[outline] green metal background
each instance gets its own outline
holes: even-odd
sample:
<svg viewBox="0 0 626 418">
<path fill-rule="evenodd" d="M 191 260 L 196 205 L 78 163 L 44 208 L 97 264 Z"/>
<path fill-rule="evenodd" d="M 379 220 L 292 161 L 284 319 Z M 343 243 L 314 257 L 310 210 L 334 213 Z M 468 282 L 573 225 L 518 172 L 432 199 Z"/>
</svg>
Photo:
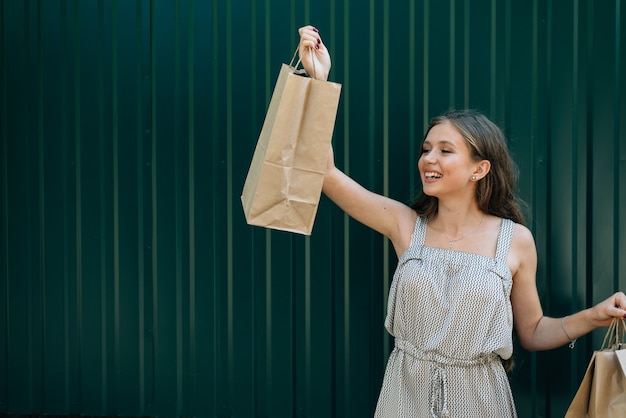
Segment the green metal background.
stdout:
<svg viewBox="0 0 626 418">
<path fill-rule="evenodd" d="M 333 55 L 332 80 L 344 84 L 334 139 L 338 164 L 366 187 L 407 202 L 419 187 L 415 170 L 418 144 L 429 118 L 451 107 L 481 109 L 504 128 L 521 171 L 520 193 L 527 203 L 528 224 L 535 233 L 539 254 L 538 289 L 547 315 L 564 315 L 603 299 L 615 289 L 626 289 L 626 75 L 626 6 L 619 0 L 489 0 L 353 1 L 0 0 L 0 134 L 1 140 L 0 413 L 238 417 L 363 417 L 372 415 L 391 343 L 383 328 L 387 292 L 396 260 L 386 240 L 346 217 L 323 197 L 311 238 L 247 226 L 238 200 L 280 65 L 289 61 L 297 43 L 297 27 L 310 22 L 319 28 Z M 520 417 L 562 417 L 594 349 L 599 347 L 603 333 L 599 330 L 570 349 L 531 354 L 517 349 L 517 367 L 511 378 Z"/>
</svg>

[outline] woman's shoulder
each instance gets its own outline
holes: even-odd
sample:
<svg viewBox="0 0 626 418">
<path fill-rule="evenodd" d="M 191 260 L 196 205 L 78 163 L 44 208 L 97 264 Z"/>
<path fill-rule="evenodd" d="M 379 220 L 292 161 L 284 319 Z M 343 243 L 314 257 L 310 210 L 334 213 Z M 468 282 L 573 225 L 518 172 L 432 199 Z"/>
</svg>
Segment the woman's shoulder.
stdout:
<svg viewBox="0 0 626 418">
<path fill-rule="evenodd" d="M 514 238 L 516 238 L 523 241 L 530 241 L 534 244 L 534 238 L 532 233 L 529 228 L 522 224 L 512 221 L 513 223 Z"/>
<path fill-rule="evenodd" d="M 534 238 L 532 233 L 529 228 L 522 224 L 507 218 L 500 218 L 501 222 L 501 227 L 505 227 L 505 223 L 509 224 L 508 228 L 510 228 L 512 232 L 512 244 L 516 243 L 523 245 L 530 245 L 534 246 Z"/>
<path fill-rule="evenodd" d="M 529 228 L 522 224 L 513 222 L 513 232 L 511 240 L 511 245 L 508 257 L 512 272 L 514 273 L 525 266 L 530 267 L 531 270 L 535 268 L 537 258 L 536 247 L 533 235 Z"/>
</svg>

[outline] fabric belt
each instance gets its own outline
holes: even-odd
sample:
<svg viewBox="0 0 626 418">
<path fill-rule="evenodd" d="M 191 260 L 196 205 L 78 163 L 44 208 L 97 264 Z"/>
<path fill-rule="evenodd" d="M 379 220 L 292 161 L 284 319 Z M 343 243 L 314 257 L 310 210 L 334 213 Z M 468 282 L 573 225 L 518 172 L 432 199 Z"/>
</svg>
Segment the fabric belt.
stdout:
<svg viewBox="0 0 626 418">
<path fill-rule="evenodd" d="M 431 411 L 431 416 L 435 418 L 447 418 L 451 416 L 448 407 L 448 384 L 446 367 L 454 367 L 469 368 L 482 366 L 500 361 L 500 357 L 494 353 L 486 353 L 471 359 L 461 359 L 448 357 L 443 354 L 430 351 L 419 350 L 414 344 L 409 341 L 400 339 L 395 339 L 395 347 L 410 356 L 418 360 L 426 361 L 432 364 L 430 380 L 429 400 Z"/>
</svg>

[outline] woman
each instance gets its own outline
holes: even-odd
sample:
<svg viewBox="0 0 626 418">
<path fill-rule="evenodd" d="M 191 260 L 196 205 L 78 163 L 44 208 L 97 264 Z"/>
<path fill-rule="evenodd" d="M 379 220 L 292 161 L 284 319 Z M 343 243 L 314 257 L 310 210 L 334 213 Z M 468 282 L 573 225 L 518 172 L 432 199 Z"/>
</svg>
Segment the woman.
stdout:
<svg viewBox="0 0 626 418">
<path fill-rule="evenodd" d="M 531 351 L 552 349 L 563 345 L 599 327 L 608 326 L 613 317 L 626 318 L 626 296 L 619 292 L 593 307 L 562 318 L 544 317 L 536 286 L 537 255 L 533 236 L 525 226 L 514 194 L 516 174 L 501 130 L 484 116 L 474 111 L 448 112 L 433 120 L 424 137 L 418 162 L 423 192 L 412 207 L 366 190 L 335 167 L 331 149 L 322 191 L 350 216 L 389 238 L 399 259 L 390 291 L 385 327 L 395 338 L 395 346 L 390 356 L 376 410 L 376 417 L 516 417 L 516 412 L 505 367 L 513 351 L 512 334 L 514 329 L 522 346 Z M 300 29 L 299 55 L 308 74 L 326 80 L 331 66 L 330 56 L 316 28 L 307 26 Z"/>
</svg>

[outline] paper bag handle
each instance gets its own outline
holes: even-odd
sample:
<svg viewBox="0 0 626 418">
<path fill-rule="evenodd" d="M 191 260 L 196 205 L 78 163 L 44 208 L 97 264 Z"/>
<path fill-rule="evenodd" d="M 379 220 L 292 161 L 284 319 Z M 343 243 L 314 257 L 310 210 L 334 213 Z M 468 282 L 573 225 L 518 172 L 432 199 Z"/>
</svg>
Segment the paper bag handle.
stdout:
<svg viewBox="0 0 626 418">
<path fill-rule="evenodd" d="M 604 338 L 601 350 L 608 349 L 612 347 L 617 347 L 621 344 L 626 343 L 626 324 L 624 319 L 613 318 L 612 322 L 609 326 L 606 334 Z"/>
<path fill-rule="evenodd" d="M 293 63 L 299 50 L 299 47 L 296 47 L 296 49 L 292 58 L 292 59 L 289 64 L 291 68 L 297 69 L 301 62 L 301 57 L 298 57 L 298 59 L 294 67 Z M 312 58 L 314 74 L 314 78 L 317 78 L 316 75 L 315 60 L 313 56 Z M 309 48 L 311 54 L 313 54 L 313 52 L 312 48 Z"/>
</svg>

